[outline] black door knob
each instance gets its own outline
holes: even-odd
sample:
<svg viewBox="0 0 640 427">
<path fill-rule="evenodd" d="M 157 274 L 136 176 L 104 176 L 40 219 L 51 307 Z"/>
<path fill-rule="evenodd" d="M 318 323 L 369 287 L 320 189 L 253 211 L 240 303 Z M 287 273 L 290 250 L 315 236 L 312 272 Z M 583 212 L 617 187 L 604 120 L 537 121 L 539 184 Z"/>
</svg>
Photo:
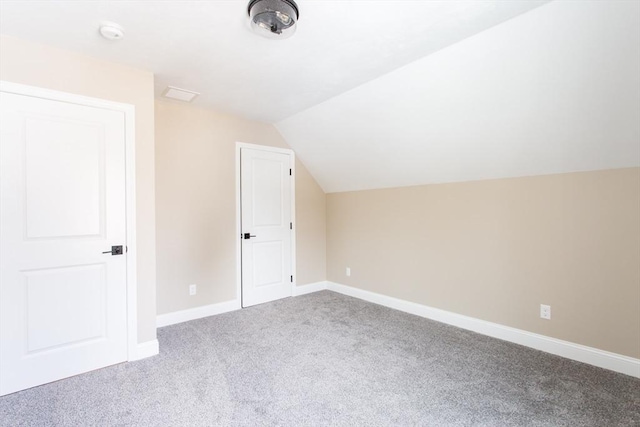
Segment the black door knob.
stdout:
<svg viewBox="0 0 640 427">
<path fill-rule="evenodd" d="M 112 246 L 112 249 L 109 251 L 105 251 L 101 253 L 105 254 L 118 255 L 122 255 L 123 253 L 123 246 L 121 245 L 117 246 Z"/>
</svg>

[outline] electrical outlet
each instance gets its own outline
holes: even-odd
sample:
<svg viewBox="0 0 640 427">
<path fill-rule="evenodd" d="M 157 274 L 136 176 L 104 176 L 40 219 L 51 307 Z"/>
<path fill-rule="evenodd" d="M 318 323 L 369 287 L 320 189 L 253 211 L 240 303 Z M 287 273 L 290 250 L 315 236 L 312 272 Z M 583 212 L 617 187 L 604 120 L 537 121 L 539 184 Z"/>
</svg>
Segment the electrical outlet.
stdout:
<svg viewBox="0 0 640 427">
<path fill-rule="evenodd" d="M 350 267 L 347 267 L 346 270 L 346 276 L 349 276 L 347 277 L 351 276 L 351 271 Z"/>
<path fill-rule="evenodd" d="M 197 291 L 197 285 L 195 284 L 190 284 L 189 287 L 189 295 L 191 296 L 196 295 Z"/>
<path fill-rule="evenodd" d="M 551 320 L 551 307 L 548 305 L 541 304 L 540 307 L 540 317 L 543 319 Z"/>
</svg>

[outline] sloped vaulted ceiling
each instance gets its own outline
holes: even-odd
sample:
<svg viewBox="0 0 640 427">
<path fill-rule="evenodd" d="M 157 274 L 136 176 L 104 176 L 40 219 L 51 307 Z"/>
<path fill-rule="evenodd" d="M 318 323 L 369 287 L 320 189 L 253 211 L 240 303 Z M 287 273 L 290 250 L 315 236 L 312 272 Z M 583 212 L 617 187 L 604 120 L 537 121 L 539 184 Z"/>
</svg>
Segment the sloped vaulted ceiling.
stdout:
<svg viewBox="0 0 640 427">
<path fill-rule="evenodd" d="M 640 1 L 554 1 L 439 51 L 279 122 L 276 126 L 301 158 L 326 192 L 331 192 L 613 168 L 640 166 Z"/>
<path fill-rule="evenodd" d="M 255 36 L 248 28 L 247 0 L 173 1 L 35 1 L 1 0 L 0 5 L 0 33 L 55 46 L 154 72 L 157 96 L 170 84 L 202 93 L 193 104 L 275 124 L 326 192 L 330 192 L 633 166 L 640 166 L 640 1 L 601 0 L 441 0 L 299 0 L 301 13 L 298 32 L 288 40 L 272 41 Z M 102 20 L 116 21 L 125 27 L 125 39 L 114 43 L 100 38 L 97 28 Z"/>
<path fill-rule="evenodd" d="M 299 27 L 294 37 L 284 40 L 268 40 L 250 32 L 247 11 L 248 0 L 90 0 L 1 0 L 0 5 L 0 33 L 61 47 L 89 55 L 130 65 L 154 72 L 157 97 L 170 85 L 201 92 L 195 105 L 270 123 L 283 119 L 458 41 L 526 12 L 547 2 L 541 0 L 299 0 L 300 12 Z M 125 38 L 117 42 L 106 41 L 98 33 L 99 24 L 105 20 L 117 22 L 125 28 Z"/>
</svg>

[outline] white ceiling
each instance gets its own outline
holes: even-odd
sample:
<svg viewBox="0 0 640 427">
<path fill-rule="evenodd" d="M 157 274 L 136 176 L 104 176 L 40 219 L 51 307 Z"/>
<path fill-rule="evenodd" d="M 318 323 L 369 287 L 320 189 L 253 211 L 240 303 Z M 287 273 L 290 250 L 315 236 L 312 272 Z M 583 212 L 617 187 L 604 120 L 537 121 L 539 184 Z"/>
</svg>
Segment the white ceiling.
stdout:
<svg viewBox="0 0 640 427">
<path fill-rule="evenodd" d="M 636 166 L 640 166 L 640 2 L 636 1 L 366 1 L 299 1 L 301 16 L 297 33 L 291 39 L 274 41 L 261 38 L 248 31 L 247 1 L 0 1 L 0 32 L 155 72 L 157 96 L 169 85 L 202 92 L 195 105 L 274 123 L 326 192 L 331 192 Z M 115 21 L 125 27 L 125 39 L 116 43 L 104 40 L 97 33 L 98 24 L 104 20 Z"/>
<path fill-rule="evenodd" d="M 430 55 L 277 123 L 277 127 L 326 192 L 331 192 L 436 183 L 640 166 L 640 1 L 554 1 Z"/>
<path fill-rule="evenodd" d="M 246 8 L 249 0 L 217 1 L 0 1 L 0 33 L 61 47 L 108 60 L 124 63 L 154 72 L 158 97 L 168 84 L 202 93 L 194 104 L 263 121 L 276 122 L 420 58 L 536 7 L 546 1 L 321 1 L 299 0 L 300 18 L 298 32 L 288 40 L 267 40 L 250 33 Z M 98 25 L 105 20 L 115 21 L 125 28 L 125 40 L 114 42 L 103 40 L 98 33 Z"/>
</svg>

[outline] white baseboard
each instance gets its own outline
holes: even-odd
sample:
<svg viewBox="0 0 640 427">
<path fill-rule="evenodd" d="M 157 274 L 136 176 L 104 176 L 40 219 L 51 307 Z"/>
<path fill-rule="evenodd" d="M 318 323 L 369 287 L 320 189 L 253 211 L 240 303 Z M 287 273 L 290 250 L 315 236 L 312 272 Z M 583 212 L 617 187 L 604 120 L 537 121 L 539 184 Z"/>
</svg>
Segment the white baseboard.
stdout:
<svg viewBox="0 0 640 427">
<path fill-rule="evenodd" d="M 135 350 L 135 354 L 131 357 L 130 357 L 129 361 L 135 361 L 154 356 L 159 354 L 159 343 L 157 339 L 141 343 L 139 342 Z"/>
<path fill-rule="evenodd" d="M 298 286 L 294 286 L 293 291 L 293 296 L 299 296 L 319 291 L 326 290 L 328 286 L 328 282 L 324 281 L 320 281 L 322 282 L 317 282 L 309 284 Z"/>
<path fill-rule="evenodd" d="M 231 301 L 193 308 L 165 314 L 158 315 L 156 319 L 156 325 L 158 328 L 215 315 L 237 310 L 241 308 L 239 300 L 231 300 Z M 327 282 L 323 281 L 305 285 L 293 287 L 293 296 L 298 296 L 327 289 Z"/>
<path fill-rule="evenodd" d="M 233 300 L 225 302 L 219 303 L 179 311 L 156 316 L 156 327 L 162 327 L 211 316 L 237 310 L 241 308 L 240 300 Z"/>
<path fill-rule="evenodd" d="M 570 359 L 635 377 L 640 378 L 640 360 L 626 356 L 521 330 L 431 307 L 340 284 L 327 281 L 327 289 L 336 292 L 388 307 L 472 331 L 546 352 Z"/>
</svg>

